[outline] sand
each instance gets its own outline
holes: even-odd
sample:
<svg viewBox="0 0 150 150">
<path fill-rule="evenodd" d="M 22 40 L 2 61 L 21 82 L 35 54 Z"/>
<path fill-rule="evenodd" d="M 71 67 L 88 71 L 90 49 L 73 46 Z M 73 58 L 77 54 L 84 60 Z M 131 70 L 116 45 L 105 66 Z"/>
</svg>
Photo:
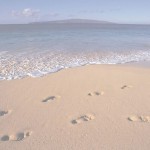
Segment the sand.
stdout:
<svg viewBox="0 0 150 150">
<path fill-rule="evenodd" d="M 149 150 L 150 148 L 150 68 L 121 65 L 91 65 L 81 67 L 63 70 L 40 78 L 25 78 L 20 80 L 0 81 L 0 150 Z"/>
</svg>

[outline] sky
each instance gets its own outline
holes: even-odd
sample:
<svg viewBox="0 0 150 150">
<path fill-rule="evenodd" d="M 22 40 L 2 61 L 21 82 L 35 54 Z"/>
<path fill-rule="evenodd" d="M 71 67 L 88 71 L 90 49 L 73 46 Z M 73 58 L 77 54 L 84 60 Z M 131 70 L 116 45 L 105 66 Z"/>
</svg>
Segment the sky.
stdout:
<svg viewBox="0 0 150 150">
<path fill-rule="evenodd" d="M 150 0 L 0 0 L 0 24 L 16 24 L 33 22 L 38 21 L 63 20 L 61 19 L 91 19 L 98 20 L 109 21 L 117 23 L 150 24 Z"/>
</svg>

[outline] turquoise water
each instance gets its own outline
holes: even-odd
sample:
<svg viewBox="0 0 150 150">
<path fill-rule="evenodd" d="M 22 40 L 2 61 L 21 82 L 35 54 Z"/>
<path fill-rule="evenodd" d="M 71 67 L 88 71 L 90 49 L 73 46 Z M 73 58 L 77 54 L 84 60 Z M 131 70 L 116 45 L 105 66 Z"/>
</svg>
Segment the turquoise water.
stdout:
<svg viewBox="0 0 150 150">
<path fill-rule="evenodd" d="M 55 72 L 61 69 L 66 68 L 90 64 L 119 64 L 131 62 L 150 61 L 150 25 L 109 25 L 87 24 L 29 24 L 27 25 L 0 25 L 0 79 L 3 80 L 8 79 L 6 80 L 21 78 L 28 76 L 36 77 L 44 75 L 50 73 Z"/>
</svg>

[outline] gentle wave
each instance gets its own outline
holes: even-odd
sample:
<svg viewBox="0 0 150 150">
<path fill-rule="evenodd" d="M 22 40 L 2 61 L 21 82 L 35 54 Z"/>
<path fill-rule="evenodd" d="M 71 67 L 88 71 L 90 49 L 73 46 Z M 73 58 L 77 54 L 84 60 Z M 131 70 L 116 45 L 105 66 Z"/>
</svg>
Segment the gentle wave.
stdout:
<svg viewBox="0 0 150 150">
<path fill-rule="evenodd" d="M 56 53 L 40 53 L 27 55 L 23 54 L 15 55 L 11 55 L 6 52 L 1 52 L 0 55 L 0 80 L 4 80 L 21 79 L 28 76 L 31 77 L 41 77 L 46 75 L 52 73 L 56 72 L 62 69 L 75 67 L 92 64 L 122 64 L 131 62 L 150 61 L 150 51 L 135 51 L 135 53 L 132 49 L 132 52 L 124 53 L 117 53 L 113 52 L 105 53 L 100 53 L 96 52 L 90 53 L 71 54 L 55 52 Z"/>
</svg>

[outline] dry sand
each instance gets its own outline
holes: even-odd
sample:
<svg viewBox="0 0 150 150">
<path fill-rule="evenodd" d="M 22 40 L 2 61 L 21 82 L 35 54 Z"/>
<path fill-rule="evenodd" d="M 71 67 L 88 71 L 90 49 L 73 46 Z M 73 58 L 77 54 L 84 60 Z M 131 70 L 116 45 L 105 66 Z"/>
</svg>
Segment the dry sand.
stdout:
<svg viewBox="0 0 150 150">
<path fill-rule="evenodd" d="M 5 81 L 0 81 L 0 150 L 149 150 L 150 148 L 150 69 L 146 68 L 120 65 L 93 65 L 63 70 L 53 74 L 40 78 L 27 78 L 19 80 Z"/>
</svg>

